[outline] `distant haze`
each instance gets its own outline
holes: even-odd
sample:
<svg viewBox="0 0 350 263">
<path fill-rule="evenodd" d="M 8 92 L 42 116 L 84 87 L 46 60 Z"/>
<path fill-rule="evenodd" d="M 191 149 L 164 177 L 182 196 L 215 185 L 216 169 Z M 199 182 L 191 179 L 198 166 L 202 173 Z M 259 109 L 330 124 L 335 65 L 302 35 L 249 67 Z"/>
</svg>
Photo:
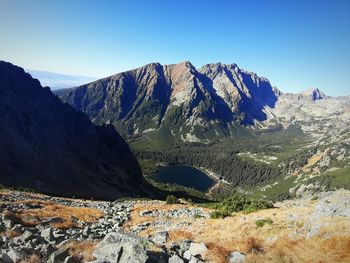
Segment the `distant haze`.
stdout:
<svg viewBox="0 0 350 263">
<path fill-rule="evenodd" d="M 79 86 L 97 80 L 97 78 L 86 76 L 81 76 L 64 74 L 46 71 L 32 70 L 28 69 L 26 71 L 41 82 L 42 86 L 46 86 L 51 87 L 49 88 L 53 90 L 69 88 Z"/>
</svg>

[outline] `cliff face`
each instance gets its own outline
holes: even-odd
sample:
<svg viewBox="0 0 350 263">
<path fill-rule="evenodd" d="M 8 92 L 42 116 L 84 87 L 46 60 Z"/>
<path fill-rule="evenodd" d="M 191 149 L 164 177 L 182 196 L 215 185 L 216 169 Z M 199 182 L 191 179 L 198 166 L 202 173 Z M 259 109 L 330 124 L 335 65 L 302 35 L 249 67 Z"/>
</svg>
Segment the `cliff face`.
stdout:
<svg viewBox="0 0 350 263">
<path fill-rule="evenodd" d="M 230 135 L 235 126 L 251 124 L 266 119 L 266 115 L 263 110 L 265 106 L 273 107 L 277 99 L 277 94 L 267 79 L 261 78 L 255 74 L 241 70 L 237 65 L 209 64 L 197 69 L 189 62 L 184 62 L 174 65 L 162 65 L 158 63 L 153 63 L 137 69 L 121 73 L 75 88 L 60 93 L 59 95 L 62 100 L 69 103 L 75 108 L 88 114 L 92 121 L 99 124 L 112 122 L 124 134 L 128 136 L 135 136 L 155 131 L 166 132 L 184 141 L 194 141 L 218 135 Z"/>
<path fill-rule="evenodd" d="M 116 131 L 112 125 L 95 126 L 84 113 L 77 112 L 69 105 L 62 102 L 47 88 L 42 88 L 39 81 L 33 78 L 21 68 L 0 60 L 0 111 L 1 115 L 0 124 L 0 183 L 5 185 L 35 188 L 48 193 L 67 196 L 75 196 L 114 199 L 121 196 L 138 195 L 146 195 L 148 186 L 143 179 L 139 165 L 126 143 Z"/>
</svg>

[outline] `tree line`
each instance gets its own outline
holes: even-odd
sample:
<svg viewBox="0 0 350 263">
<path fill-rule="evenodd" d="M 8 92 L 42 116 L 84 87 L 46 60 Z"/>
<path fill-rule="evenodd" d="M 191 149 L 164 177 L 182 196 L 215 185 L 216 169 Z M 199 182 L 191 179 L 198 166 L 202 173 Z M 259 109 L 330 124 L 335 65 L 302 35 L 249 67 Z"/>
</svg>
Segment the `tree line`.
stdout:
<svg viewBox="0 0 350 263">
<path fill-rule="evenodd" d="M 183 149 L 176 148 L 162 152 L 156 151 L 142 151 L 136 152 L 136 155 L 139 160 L 151 160 L 155 162 L 171 164 L 177 164 L 188 165 L 196 167 L 202 167 L 215 173 L 223 179 L 229 182 L 234 186 L 253 186 L 261 184 L 281 175 L 281 169 L 277 167 L 263 163 L 259 163 L 255 161 L 242 159 L 233 152 L 225 152 L 215 149 L 210 150 L 204 147 L 201 149 L 196 148 L 196 150 L 188 149 Z"/>
</svg>

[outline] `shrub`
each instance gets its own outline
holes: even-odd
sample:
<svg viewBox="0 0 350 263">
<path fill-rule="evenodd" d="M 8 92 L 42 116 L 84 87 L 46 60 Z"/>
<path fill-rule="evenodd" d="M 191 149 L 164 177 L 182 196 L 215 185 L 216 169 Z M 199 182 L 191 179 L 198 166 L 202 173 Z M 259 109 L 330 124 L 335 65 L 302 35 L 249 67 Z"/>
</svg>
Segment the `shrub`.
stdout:
<svg viewBox="0 0 350 263">
<path fill-rule="evenodd" d="M 250 213 L 261 209 L 273 208 L 273 204 L 271 202 L 261 199 L 257 199 L 240 194 L 236 193 L 228 197 L 214 207 L 217 210 L 211 213 L 211 218 L 223 218 L 229 216 L 234 212 L 240 212 L 242 211 L 246 213 Z"/>
<path fill-rule="evenodd" d="M 166 198 L 166 203 L 169 204 L 174 204 L 178 203 L 178 202 L 177 198 L 173 195 L 168 195 Z"/>
<path fill-rule="evenodd" d="M 203 218 L 204 216 L 200 214 L 196 213 L 194 216 L 194 218 L 198 219 L 199 218 Z"/>
<path fill-rule="evenodd" d="M 271 197 L 271 200 L 275 202 L 280 202 L 285 200 L 289 200 L 293 198 L 294 197 L 295 197 L 294 195 L 288 192 L 283 192 L 278 194 L 277 194 Z"/>
<path fill-rule="evenodd" d="M 264 226 L 265 224 L 269 224 L 269 225 L 273 224 L 273 220 L 269 218 L 265 218 L 263 219 L 259 219 L 255 222 L 257 227 L 259 228 Z"/>
<path fill-rule="evenodd" d="M 262 199 L 257 199 L 245 196 L 246 195 L 238 194 L 233 194 L 218 204 L 216 208 L 221 210 L 226 211 L 229 213 L 238 212 L 242 211 L 248 213 L 256 211 L 262 209 L 272 208 L 273 206 L 274 205 L 270 202 Z"/>
<path fill-rule="evenodd" d="M 210 218 L 214 219 L 223 218 L 227 217 L 231 215 L 232 214 L 228 212 L 223 210 L 216 210 L 210 213 Z"/>
</svg>

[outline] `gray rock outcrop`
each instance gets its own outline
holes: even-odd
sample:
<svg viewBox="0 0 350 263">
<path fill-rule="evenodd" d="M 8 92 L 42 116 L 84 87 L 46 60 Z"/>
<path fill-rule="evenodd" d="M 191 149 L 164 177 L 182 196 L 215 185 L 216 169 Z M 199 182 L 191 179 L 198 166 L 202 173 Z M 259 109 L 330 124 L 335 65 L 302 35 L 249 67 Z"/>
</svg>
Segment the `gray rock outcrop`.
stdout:
<svg viewBox="0 0 350 263">
<path fill-rule="evenodd" d="M 127 263 L 131 262 L 138 263 L 144 263 L 147 261 L 148 257 L 146 253 L 146 249 L 139 239 L 128 235 L 117 232 L 112 232 L 105 237 L 97 246 L 93 254 L 96 259 L 95 263 L 105 262 L 106 263 Z"/>
</svg>

